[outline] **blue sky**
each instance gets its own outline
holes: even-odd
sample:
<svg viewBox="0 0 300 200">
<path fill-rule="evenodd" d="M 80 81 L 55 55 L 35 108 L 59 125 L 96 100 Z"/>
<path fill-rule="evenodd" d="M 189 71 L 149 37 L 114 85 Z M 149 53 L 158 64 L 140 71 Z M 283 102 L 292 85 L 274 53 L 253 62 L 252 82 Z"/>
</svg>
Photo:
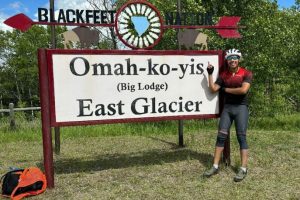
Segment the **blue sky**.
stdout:
<svg viewBox="0 0 300 200">
<path fill-rule="evenodd" d="M 40 7 L 44 7 L 44 8 L 49 6 L 49 0 L 0 0 L 1 4 L 0 11 L 0 29 L 5 30 L 10 29 L 2 22 L 6 19 L 14 15 L 19 13 L 23 13 L 30 17 L 30 18 L 35 19 L 36 17 L 37 9 Z M 78 8 L 82 9 L 87 8 L 88 5 L 86 0 L 55 0 L 55 7 L 58 8 Z M 278 4 L 282 7 L 288 8 L 294 4 L 295 0 L 278 0 Z"/>
<path fill-rule="evenodd" d="M 280 6 L 284 8 L 287 8 L 292 6 L 293 4 L 294 6 L 295 0 L 278 0 L 279 7 Z"/>
<path fill-rule="evenodd" d="M 14 15 L 19 13 L 23 13 L 28 16 L 35 21 L 36 17 L 37 11 L 39 7 L 46 8 L 50 7 L 49 6 L 49 0 L 0 0 L 1 4 L 0 11 L 0 29 L 5 30 L 9 29 L 9 27 L 4 24 L 3 23 L 4 20 Z M 55 4 L 55 8 L 60 8 L 64 9 L 68 8 L 79 9 L 87 9 L 89 4 L 88 4 L 86 0 L 54 0 Z"/>
</svg>

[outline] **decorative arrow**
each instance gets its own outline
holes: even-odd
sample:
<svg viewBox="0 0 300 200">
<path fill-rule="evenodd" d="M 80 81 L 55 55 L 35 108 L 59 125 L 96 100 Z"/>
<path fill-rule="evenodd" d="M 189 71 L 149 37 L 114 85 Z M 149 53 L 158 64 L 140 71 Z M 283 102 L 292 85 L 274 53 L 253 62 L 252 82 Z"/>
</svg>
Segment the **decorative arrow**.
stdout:
<svg viewBox="0 0 300 200">
<path fill-rule="evenodd" d="M 165 25 L 161 27 L 164 29 L 172 28 L 175 29 L 216 29 L 216 30 L 222 38 L 241 38 L 241 36 L 237 29 L 242 28 L 246 28 L 242 26 L 237 26 L 238 22 L 240 21 L 241 17 L 237 17 L 235 16 L 231 17 L 227 16 L 223 16 L 216 25 L 205 25 L 201 26 L 195 25 Z M 21 13 L 9 18 L 3 22 L 5 23 L 5 24 L 14 28 L 20 30 L 24 32 L 31 28 L 31 26 L 36 25 L 34 24 L 47 25 L 60 25 L 65 26 L 63 25 L 76 26 L 94 26 L 113 27 L 116 25 L 114 24 L 102 24 L 80 23 L 69 23 L 47 22 L 35 22 L 25 15 Z"/>
<path fill-rule="evenodd" d="M 34 25 L 36 24 L 45 25 L 56 25 L 63 26 L 67 25 L 70 26 L 98 26 L 109 27 L 113 27 L 116 25 L 114 24 L 104 24 L 98 23 L 100 24 L 88 23 L 67 23 L 49 22 L 36 22 L 32 21 L 29 17 L 24 14 L 20 13 L 11 17 L 4 21 L 5 24 L 11 27 L 22 31 L 25 32 L 29 29 Z"/>
<path fill-rule="evenodd" d="M 21 13 L 13 16 L 4 21 L 4 25 L 5 24 L 13 28 L 20 30 L 24 32 L 28 30 L 34 23 L 30 18 L 25 15 Z"/>
<path fill-rule="evenodd" d="M 168 28 L 179 29 L 216 29 L 216 30 L 222 38 L 240 38 L 242 37 L 238 31 L 236 30 L 240 28 L 246 28 L 243 26 L 237 26 L 238 22 L 240 21 L 241 17 L 237 17 L 235 16 L 231 17 L 227 16 L 224 16 L 220 18 L 219 22 L 215 25 L 205 25 L 201 26 L 189 25 L 190 26 L 184 25 L 166 25 L 162 27 L 166 29 Z"/>
<path fill-rule="evenodd" d="M 222 38 L 240 38 L 242 37 L 238 31 L 236 30 L 239 28 L 246 28 L 244 27 L 238 27 L 237 25 L 241 18 L 242 17 L 232 17 L 224 16 L 222 17 L 221 17 L 218 23 L 215 27 L 216 27 L 216 30 Z M 222 26 L 226 28 L 221 29 Z"/>
</svg>

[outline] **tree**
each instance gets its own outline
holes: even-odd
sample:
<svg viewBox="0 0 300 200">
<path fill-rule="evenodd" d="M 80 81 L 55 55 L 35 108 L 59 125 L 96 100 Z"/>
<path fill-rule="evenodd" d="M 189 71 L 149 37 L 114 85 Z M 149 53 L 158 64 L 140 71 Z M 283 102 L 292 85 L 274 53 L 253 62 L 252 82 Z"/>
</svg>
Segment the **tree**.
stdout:
<svg viewBox="0 0 300 200">
<path fill-rule="evenodd" d="M 119 43 L 118 45 L 118 40 L 113 27 L 106 28 L 102 27 L 100 28 L 96 28 L 99 30 L 101 37 L 100 36 L 99 47 L 101 49 L 118 49 L 120 45 Z M 116 7 L 115 1 L 113 0 L 87 0 L 87 1 L 93 9 L 98 10 L 114 10 Z"/>
<path fill-rule="evenodd" d="M 24 105 L 28 106 L 33 105 L 39 106 L 38 79 L 38 74 L 37 51 L 40 48 L 50 48 L 50 29 L 39 26 L 33 26 L 31 29 L 23 33 L 17 30 L 13 30 L 12 32 L 1 32 L 1 37 L 4 38 L 0 44 L 1 45 L 0 49 L 2 61 L 0 75 L 0 89 L 2 92 L 2 97 L 6 106 L 10 101 L 20 105 Z M 59 33 L 66 29 L 58 27 L 57 32 Z M 61 43 L 59 38 L 59 47 L 62 47 Z"/>
</svg>

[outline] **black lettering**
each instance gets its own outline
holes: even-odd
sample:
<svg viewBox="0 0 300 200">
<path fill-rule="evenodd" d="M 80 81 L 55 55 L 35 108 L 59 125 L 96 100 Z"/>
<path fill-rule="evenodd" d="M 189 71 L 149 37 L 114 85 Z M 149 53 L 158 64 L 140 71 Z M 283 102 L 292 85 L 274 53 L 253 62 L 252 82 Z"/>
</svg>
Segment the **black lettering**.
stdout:
<svg viewBox="0 0 300 200">
<path fill-rule="evenodd" d="M 196 108 L 195 111 L 200 112 L 200 106 L 202 103 L 202 101 L 198 102 L 200 101 L 196 101 L 195 104 Z"/>
<path fill-rule="evenodd" d="M 93 18 L 93 10 L 86 10 L 86 23 L 90 23 L 90 18 Z"/>
<path fill-rule="evenodd" d="M 184 98 L 180 97 L 179 98 L 180 102 L 178 102 L 179 106 L 179 111 L 177 112 L 183 112 L 183 110 L 182 99 Z"/>
<path fill-rule="evenodd" d="M 115 104 L 108 104 L 107 109 L 108 110 L 107 113 L 109 116 L 115 115 L 116 113 Z"/>
<path fill-rule="evenodd" d="M 64 10 L 60 9 L 59 12 L 57 21 L 59 22 L 63 21 L 61 22 L 66 23 L 66 20 Z"/>
<path fill-rule="evenodd" d="M 123 65 L 121 63 L 117 63 L 116 65 L 115 63 L 115 67 L 114 74 L 117 75 L 125 75 Z"/>
<path fill-rule="evenodd" d="M 193 110 L 193 108 L 189 108 L 191 105 L 192 107 L 194 103 L 191 101 L 187 101 L 185 104 L 185 110 L 189 112 L 192 112 Z"/>
<path fill-rule="evenodd" d="M 181 25 L 181 19 L 180 14 L 178 11 L 176 14 L 176 19 L 175 24 L 177 25 Z"/>
<path fill-rule="evenodd" d="M 75 11 L 71 9 L 67 9 L 66 12 L 66 19 L 67 23 L 75 23 L 75 16 L 74 18 L 75 14 Z M 73 15 L 72 20 L 71 19 L 71 15 Z"/>
<path fill-rule="evenodd" d="M 49 15 L 50 13 L 50 22 L 57 22 L 55 19 L 54 11 L 52 9 L 48 10 L 50 11 Z"/>
<path fill-rule="evenodd" d="M 191 17 L 191 24 L 193 25 L 197 25 L 197 15 L 198 14 L 194 13 L 193 14 Z"/>
<path fill-rule="evenodd" d="M 160 67 L 160 72 L 162 75 L 166 75 L 170 73 L 170 69 L 171 70 L 169 65 L 167 64 L 162 64 Z M 165 69 L 167 70 L 164 70 Z"/>
<path fill-rule="evenodd" d="M 132 110 L 133 114 L 138 115 L 140 115 L 148 113 L 149 105 L 142 105 L 142 109 L 143 108 L 141 112 L 138 112 L 136 106 L 137 102 L 141 100 L 143 100 L 146 104 L 147 102 L 147 98 L 138 98 L 134 100 L 131 105 L 131 112 Z"/>
<path fill-rule="evenodd" d="M 92 110 L 88 115 L 88 113 L 86 114 L 84 113 L 84 109 L 87 109 L 87 111 L 90 111 L 90 103 L 92 103 L 92 99 L 77 99 L 77 100 L 79 103 L 79 115 L 77 117 L 90 116 L 94 115 L 93 114 Z M 87 102 L 88 104 L 89 105 L 84 105 L 84 102 Z"/>
<path fill-rule="evenodd" d="M 91 65 L 93 66 L 93 75 L 108 75 L 112 75 L 111 65 L 109 63 L 105 64 L 100 63 L 98 64 Z M 98 72 L 98 66 L 100 69 L 100 74 Z M 106 73 L 105 71 L 106 71 L 108 72 Z M 106 70 L 104 69 L 108 69 Z"/>
<path fill-rule="evenodd" d="M 38 8 L 38 21 L 41 22 L 48 22 L 48 10 L 44 8 Z"/>
<path fill-rule="evenodd" d="M 154 72 L 154 75 L 159 75 L 159 74 L 155 68 L 159 65 L 158 64 L 154 64 L 152 67 L 152 59 L 148 59 L 148 67 L 149 71 L 148 69 L 148 75 L 153 75 Z"/>
<path fill-rule="evenodd" d="M 189 13 L 181 13 L 181 17 L 180 15 L 181 19 L 181 20 L 180 24 L 183 25 L 181 24 L 186 25 L 187 25 L 187 20 Z"/>
<path fill-rule="evenodd" d="M 100 10 L 94 10 L 94 23 L 98 23 L 99 25 L 100 21 Z"/>
<path fill-rule="evenodd" d="M 138 75 L 137 70 L 137 68 L 136 64 L 131 64 L 130 58 L 126 59 L 125 59 L 127 63 L 127 75 L 134 75 Z M 133 74 L 131 72 L 132 68 L 133 70 Z"/>
<path fill-rule="evenodd" d="M 108 11 L 110 14 L 110 23 L 114 23 L 114 14 L 117 12 L 115 11 Z"/>
<path fill-rule="evenodd" d="M 205 25 L 212 25 L 213 24 L 212 15 L 211 13 L 206 13 L 205 18 Z"/>
<path fill-rule="evenodd" d="M 156 99 L 155 98 L 151 98 L 152 105 L 151 109 L 152 107 L 152 112 L 150 113 L 156 113 L 156 106 L 155 102 L 156 104 Z"/>
<path fill-rule="evenodd" d="M 203 18 L 204 18 L 202 13 L 198 13 L 196 18 L 197 20 L 197 25 L 203 25 L 204 23 L 203 22 Z"/>
<path fill-rule="evenodd" d="M 82 15 L 84 11 L 85 10 L 78 10 L 77 8 L 76 13 L 77 23 L 84 23 L 84 19 L 83 19 Z"/>
<path fill-rule="evenodd" d="M 167 106 L 165 102 L 159 102 L 158 107 L 158 113 L 167 113 Z"/>
<path fill-rule="evenodd" d="M 172 102 L 169 104 L 169 108 L 170 112 L 174 113 L 175 111 L 176 113 L 176 109 L 173 109 L 173 105 L 176 106 L 177 106 L 177 102 Z"/>
<path fill-rule="evenodd" d="M 171 13 L 165 13 L 165 21 L 166 25 L 173 25 L 174 23 L 174 19 L 173 12 L 169 12 Z"/>
<path fill-rule="evenodd" d="M 195 72 L 194 63 L 189 66 L 191 66 L 191 70 L 190 74 L 195 74 Z M 192 57 L 191 62 L 194 62 L 194 59 Z"/>
<path fill-rule="evenodd" d="M 77 58 L 73 58 L 70 63 L 70 69 L 73 75 L 74 74 L 76 76 L 82 76 L 86 75 L 89 71 L 90 67 L 88 60 L 84 59 L 86 58 L 80 57 L 75 57 Z M 84 72 L 80 74 L 75 70 L 75 62 L 78 58 L 79 59 L 83 61 L 84 63 Z M 80 66 L 82 66 L 81 64 Z"/>
<path fill-rule="evenodd" d="M 95 108 L 96 108 L 95 115 L 97 116 L 101 116 L 99 115 L 104 116 L 106 115 L 105 110 L 105 106 L 102 104 L 97 104 Z"/>
<path fill-rule="evenodd" d="M 179 76 L 179 80 L 180 79 L 184 78 L 188 65 L 188 64 L 179 64 L 182 74 L 183 75 Z M 186 67 L 183 66 L 185 65 Z"/>
<path fill-rule="evenodd" d="M 118 114 L 121 115 L 125 114 L 122 110 L 122 106 L 126 105 L 121 102 L 123 101 L 119 101 L 118 105 L 117 103 L 118 109 Z"/>
<path fill-rule="evenodd" d="M 107 24 L 108 23 L 107 20 L 107 12 L 103 11 L 101 13 L 101 23 L 103 24 Z"/>
<path fill-rule="evenodd" d="M 199 75 L 203 74 L 204 70 L 203 67 L 203 63 L 199 63 L 199 65 L 198 63 L 196 67 L 197 69 L 196 75 L 197 74 L 201 74 Z"/>
</svg>

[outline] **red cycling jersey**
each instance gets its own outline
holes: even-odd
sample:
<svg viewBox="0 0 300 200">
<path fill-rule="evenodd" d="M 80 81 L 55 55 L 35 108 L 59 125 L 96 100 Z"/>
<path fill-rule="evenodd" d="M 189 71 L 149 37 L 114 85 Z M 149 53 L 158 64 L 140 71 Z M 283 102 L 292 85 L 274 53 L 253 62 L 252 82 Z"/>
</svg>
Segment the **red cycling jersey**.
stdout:
<svg viewBox="0 0 300 200">
<path fill-rule="evenodd" d="M 238 71 L 235 73 L 233 73 L 228 70 L 221 72 L 215 83 L 219 85 L 222 88 L 236 88 L 241 87 L 243 82 L 252 83 L 252 72 L 242 67 L 239 67 Z M 230 94 L 225 92 L 224 96 L 225 98 L 225 104 L 239 104 L 248 105 L 248 101 L 247 94 L 243 95 L 238 95 Z"/>
</svg>

